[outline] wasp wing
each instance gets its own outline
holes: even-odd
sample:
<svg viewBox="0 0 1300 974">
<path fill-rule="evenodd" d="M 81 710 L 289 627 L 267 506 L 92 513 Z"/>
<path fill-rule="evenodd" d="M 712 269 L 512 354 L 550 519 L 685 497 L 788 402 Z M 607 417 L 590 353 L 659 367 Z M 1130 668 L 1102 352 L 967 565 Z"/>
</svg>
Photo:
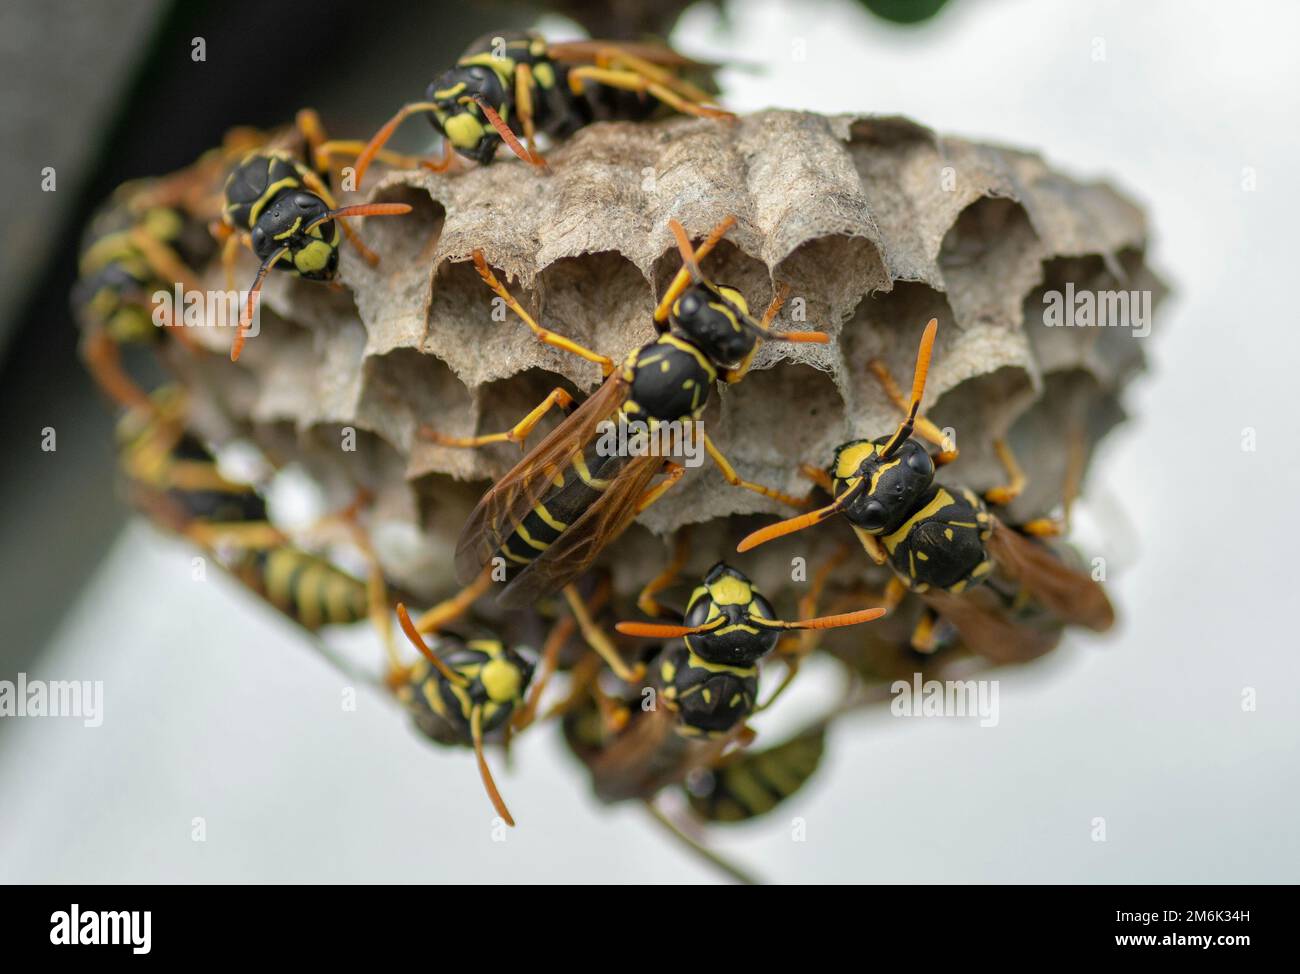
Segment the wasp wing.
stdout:
<svg viewBox="0 0 1300 974">
<path fill-rule="evenodd" d="M 503 589 L 497 601 L 504 607 L 523 607 L 559 590 L 589 570 L 602 550 L 625 531 L 638 514 L 639 500 L 664 463 L 663 457 L 646 455 L 628 458 L 597 500 L 529 565 Z"/>
<path fill-rule="evenodd" d="M 469 517 L 459 539 L 455 557 L 457 574 L 461 584 L 469 584 L 499 551 L 518 523 L 555 485 L 554 480 L 594 436 L 601 421 L 612 417 L 626 399 L 628 386 L 619 373 L 614 373 L 584 402 L 504 476 L 484 495 Z"/>
<path fill-rule="evenodd" d="M 1029 595 L 1064 623 L 1084 626 L 1100 633 L 1108 630 L 1114 623 L 1114 610 L 1103 588 L 1088 575 L 1070 567 L 1048 547 L 1017 532 L 993 517 L 993 529 L 987 548 L 1000 573 L 1020 584 Z"/>
<path fill-rule="evenodd" d="M 967 648 L 976 654 L 995 663 L 1005 664 L 1029 661 L 1047 653 L 1059 643 L 1062 629 L 1060 625 L 1036 626 L 1015 620 L 1003 606 L 998 605 L 995 594 L 981 587 L 959 594 L 950 593 L 940 589 L 931 589 L 921 595 L 921 599 L 956 629 Z"/>
</svg>

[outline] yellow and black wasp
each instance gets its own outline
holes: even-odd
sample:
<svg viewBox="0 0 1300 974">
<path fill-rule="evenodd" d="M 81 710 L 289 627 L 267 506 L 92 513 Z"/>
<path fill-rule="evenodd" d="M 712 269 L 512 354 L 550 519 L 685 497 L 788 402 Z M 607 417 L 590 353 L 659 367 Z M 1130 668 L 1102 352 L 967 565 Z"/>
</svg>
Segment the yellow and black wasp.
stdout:
<svg viewBox="0 0 1300 974">
<path fill-rule="evenodd" d="M 509 733 L 512 719 L 524 708 L 526 692 L 534 672 L 533 664 L 495 637 L 466 639 L 441 631 L 443 625 L 466 612 L 481 589 L 472 587 L 424 615 L 416 626 L 401 603 L 396 606 L 401 628 L 421 656 L 410 666 L 393 657 L 387 680 L 423 734 L 444 745 L 470 745 L 474 749 L 483 785 L 499 817 L 512 827 L 515 823 L 494 781 L 484 753 L 484 742 L 492 733 Z M 435 645 L 429 648 L 422 633 L 434 633 Z"/>
<path fill-rule="evenodd" d="M 712 567 L 691 595 L 680 625 L 620 621 L 616 631 L 628 636 L 666 640 L 682 639 L 682 644 L 663 652 L 659 664 L 660 692 L 667 708 L 679 714 L 678 732 L 686 736 L 716 738 L 729 737 L 757 708 L 758 662 L 775 648 L 782 634 L 800 630 L 813 631 L 856 625 L 880 618 L 887 610 L 876 608 L 792 622 L 778 619 L 770 603 L 744 574 L 723 562 Z M 651 585 L 662 585 L 662 577 Z"/>
<path fill-rule="evenodd" d="M 515 32 L 485 35 L 470 45 L 454 67 L 429 84 L 425 100 L 404 105 L 376 134 L 357 160 L 356 175 L 358 188 L 373 158 L 407 117 L 424 112 L 444 140 L 443 160 L 427 167 L 442 172 L 451 166 L 455 153 L 480 164 L 490 164 L 502 142 L 525 163 L 545 165 L 534 144 L 538 133 L 559 139 L 596 120 L 640 121 L 662 107 L 684 114 L 727 119 L 731 114 L 710 105 L 712 95 L 684 78 L 685 72 L 706 73 L 712 69 L 659 45 L 590 40 L 551 45 L 535 32 Z"/>
<path fill-rule="evenodd" d="M 990 513 L 985 503 L 1006 504 L 1023 489 L 1024 477 L 1005 443 L 998 441 L 998 452 L 1012 480 L 980 497 L 968 488 L 935 483 L 936 464 L 948 463 L 956 454 L 936 427 L 918 415 L 938 324 L 932 318 L 924 332 L 914 372 L 911 400 L 906 404 L 886 376 L 886 391 L 907 410 L 904 419 L 892 436 L 849 441 L 838 448 L 828 471 L 804 470 L 830 493 L 834 501 L 825 507 L 755 531 L 739 543 L 739 552 L 843 514 L 872 559 L 894 571 L 893 602 L 910 589 L 957 629 L 964 643 L 975 652 L 1000 663 L 1035 658 L 1054 646 L 1060 630 L 1049 625 L 1024 625 L 1020 617 L 1038 611 L 1059 622 L 1105 632 L 1113 623 L 1114 612 L 1100 584 L 1070 566 L 1034 535 L 1051 535 L 1055 529 L 1049 522 L 1033 522 L 1017 531 Z M 934 457 L 912 435 L 915 430 L 945 448 Z M 932 618 L 927 617 L 916 639 L 921 646 L 930 639 Z"/>
<path fill-rule="evenodd" d="M 244 306 L 230 358 L 237 361 L 247 338 L 258 294 L 267 275 L 274 267 L 312 281 L 333 281 L 337 274 L 340 245 L 343 233 L 371 265 L 378 262 L 377 256 L 362 244 L 345 222 L 347 218 L 383 215 L 400 215 L 411 212 L 409 204 L 383 203 L 359 204 L 340 208 L 330 190 L 329 156 L 348 145 L 340 142 L 327 143 L 316 113 L 304 109 L 298 116 L 295 135 L 284 147 L 273 144 L 249 152 L 227 177 L 220 223 L 213 225 L 213 233 L 224 242 L 224 261 L 229 275 L 238 242 L 244 242 L 262 263 Z"/>
<path fill-rule="evenodd" d="M 724 220 L 695 253 L 680 224 L 671 223 L 686 266 L 679 271 L 654 314 L 659 337 L 629 354 L 622 365 L 541 327 L 497 280 L 478 251 L 474 259 L 480 275 L 542 341 L 601 365 L 606 382 L 489 490 L 472 513 L 457 545 L 456 566 L 463 583 L 494 563 L 504 569 L 505 587 L 498 599 L 506 607 L 518 607 L 562 589 L 591 567 L 599 553 L 680 478 L 685 470 L 653 451 L 610 450 L 599 432 L 631 423 L 653 430 L 665 422 L 695 429 L 716 381 L 738 382 L 748 371 L 760 340 L 826 342 L 823 332 L 774 332 L 770 326 L 784 299 L 785 288 L 778 289 L 761 322 L 753 320 L 744 297 L 733 288 L 713 284 L 701 275 L 697 261 L 710 251 L 734 221 Z M 508 432 L 461 438 L 422 429 L 421 434 L 445 446 L 467 447 L 523 440 L 552 406 L 570 409 L 574 400 L 559 387 Z M 806 501 L 741 478 L 707 434 L 702 434 L 703 446 L 730 483 L 799 508 Z M 651 482 L 667 466 L 668 476 L 653 487 Z"/>
<path fill-rule="evenodd" d="M 123 345 L 142 344 L 158 347 L 171 335 L 189 348 L 197 347 L 185 332 L 173 315 L 171 320 L 154 302 L 154 294 L 181 286 L 187 290 L 198 289 L 195 274 L 212 258 L 216 248 L 206 224 L 218 212 L 220 182 L 232 154 L 243 153 L 259 136 L 241 128 L 228 134 L 221 148 L 210 150 L 191 166 L 167 176 L 131 181 L 118 188 L 91 222 L 79 257 L 78 278 L 70 294 L 74 315 L 82 331 L 82 356 L 101 389 L 121 406 L 145 407 L 149 400 L 122 367 L 120 349 Z"/>
<path fill-rule="evenodd" d="M 346 625 L 370 618 L 383 633 L 386 629 L 386 597 L 381 574 L 363 582 L 335 566 L 332 562 L 298 547 L 269 522 L 265 500 L 252 484 L 234 482 L 222 474 L 211 451 L 187 428 L 185 394 L 175 386 L 164 386 L 153 394 L 149 407 L 127 411 L 118 425 L 121 461 L 130 502 L 159 526 L 181 536 L 214 555 L 224 568 L 288 617 L 311 632 L 325 625 Z"/>
</svg>

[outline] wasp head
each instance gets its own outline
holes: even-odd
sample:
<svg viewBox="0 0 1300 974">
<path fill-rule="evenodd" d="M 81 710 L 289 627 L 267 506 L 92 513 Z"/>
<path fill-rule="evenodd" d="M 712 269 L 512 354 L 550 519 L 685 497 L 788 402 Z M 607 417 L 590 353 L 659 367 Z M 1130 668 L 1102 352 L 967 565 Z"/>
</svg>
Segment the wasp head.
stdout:
<svg viewBox="0 0 1300 974">
<path fill-rule="evenodd" d="M 706 575 L 702 585 L 693 592 L 684 621 L 685 626 L 702 626 L 719 619 L 723 620 L 711 631 L 686 637 L 687 644 L 696 655 L 710 662 L 729 665 L 749 665 L 771 651 L 779 638 L 779 631 L 754 624 L 755 619 L 774 620 L 776 616 L 768 600 L 756 590 L 751 581 L 741 572 L 723 563 L 718 563 Z"/>
<path fill-rule="evenodd" d="M 482 164 L 490 163 L 501 140 L 499 135 L 485 117 L 479 102 L 485 102 L 506 119 L 510 100 L 500 76 L 491 68 L 476 64 L 458 66 L 447 71 L 430 85 L 426 94 L 427 100 L 437 106 L 433 111 L 431 121 L 459 154 Z"/>
<path fill-rule="evenodd" d="M 882 437 L 869 443 L 846 444 L 837 455 L 837 463 L 854 447 L 871 447 L 849 478 L 853 492 L 845 504 L 844 513 L 851 523 L 874 535 L 887 534 L 901 526 L 913 512 L 917 503 L 933 483 L 935 472 L 934 463 L 922 444 L 910 438 L 906 440 L 888 457 L 883 457 L 880 452 L 892 437 Z"/>
<path fill-rule="evenodd" d="M 694 283 L 685 290 L 672 307 L 671 325 L 700 350 L 714 363 L 720 366 L 733 366 L 741 362 L 752 350 L 759 336 L 743 323 L 749 312 L 747 302 L 738 290 L 724 285 L 714 286 L 702 283 Z"/>
<path fill-rule="evenodd" d="M 250 233 L 252 250 L 263 262 L 287 246 L 293 270 L 302 277 L 313 280 L 332 280 L 338 269 L 338 244 L 333 221 L 320 221 L 331 212 L 328 205 L 320 196 L 302 189 L 281 192 L 259 216 Z"/>
</svg>

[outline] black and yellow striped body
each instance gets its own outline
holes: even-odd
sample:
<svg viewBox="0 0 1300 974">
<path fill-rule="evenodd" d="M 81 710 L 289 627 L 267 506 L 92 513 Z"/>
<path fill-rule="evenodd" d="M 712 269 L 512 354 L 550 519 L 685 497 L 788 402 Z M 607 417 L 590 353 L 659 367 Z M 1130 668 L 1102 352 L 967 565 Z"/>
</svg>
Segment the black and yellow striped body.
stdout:
<svg viewBox="0 0 1300 974">
<path fill-rule="evenodd" d="M 629 388 L 628 398 L 609 419 L 612 423 L 640 422 L 652 430 L 659 421 L 691 422 L 697 420 L 705 408 L 717 373 L 707 358 L 684 339 L 668 333 L 630 353 L 621 369 Z M 584 512 L 597 502 L 633 458 L 604 448 L 598 436 L 553 477 L 555 485 L 514 528 L 497 553 L 505 560 L 506 578 L 509 582 L 551 546 Z"/>
<path fill-rule="evenodd" d="M 520 31 L 488 33 L 470 44 L 455 66 L 431 83 L 426 92 L 426 100 L 437 106 L 429 115 L 431 122 L 458 153 L 481 164 L 491 163 L 502 140 L 486 118 L 476 100 L 486 101 L 521 140 L 526 136 L 518 113 L 517 84 L 521 64 L 526 67 L 535 131 L 562 139 L 595 120 L 642 120 L 658 108 L 657 99 L 596 84 L 587 85 L 581 95 L 570 90 L 567 65 L 551 60 L 545 40 L 536 33 Z"/>
<path fill-rule="evenodd" d="M 660 695 L 666 707 L 678 715 L 676 730 L 684 736 L 714 738 L 724 736 L 750 715 L 755 707 L 758 689 L 758 669 L 755 665 L 739 666 L 710 662 L 698 656 L 683 644 L 666 651 L 661 659 L 659 673 L 662 686 Z"/>
<path fill-rule="evenodd" d="M 512 580 L 545 551 L 589 508 L 598 500 L 629 461 L 629 457 L 616 455 L 600 456 L 597 441 L 592 441 L 554 479 L 556 486 L 527 513 L 502 544 L 499 555 L 505 560 L 505 581 Z"/>
<path fill-rule="evenodd" d="M 216 246 L 205 225 L 178 208 L 169 206 L 132 206 L 133 194 L 148 192 L 148 183 L 123 187 L 104 211 L 95 219 L 83 245 L 71 299 L 76 320 L 84 326 L 100 327 L 118 344 L 157 342 L 165 338 L 166 330 L 155 326 L 152 310 L 152 295 L 161 290 L 170 294 L 177 282 L 163 279 L 140 245 L 138 237 L 142 235 L 168 251 L 187 268 L 201 267 L 212 257 Z"/>
<path fill-rule="evenodd" d="M 776 616 L 770 603 L 754 587 L 748 578 L 733 568 L 720 562 L 711 569 L 700 586 L 693 591 L 684 616 L 683 625 L 690 627 L 702 626 L 721 617 L 726 619 L 725 623 L 713 631 L 686 636 L 685 643 L 697 657 L 710 662 L 739 666 L 750 666 L 774 648 L 779 638 L 780 630 L 764 628 L 753 623 L 754 618 L 774 620 Z"/>
<path fill-rule="evenodd" d="M 687 791 L 689 805 L 699 818 L 712 823 L 731 823 L 747 821 L 768 813 L 799 791 L 818 769 L 825 748 L 825 725 L 820 725 L 768 749 L 743 752 L 734 760 L 712 770 L 705 781 L 692 785 Z"/>
<path fill-rule="evenodd" d="M 838 447 L 830 469 L 835 497 L 849 496 L 843 512 L 855 529 L 880 539 L 897 576 L 918 593 L 935 587 L 956 594 L 985 580 L 993 567 L 985 547 L 992 530 L 992 520 L 982 500 L 968 488 L 935 484 L 933 460 L 918 441 L 908 438 L 887 458 L 882 457 L 882 449 L 892 437 L 882 437 L 875 440 L 853 440 Z"/>
<path fill-rule="evenodd" d="M 310 169 L 300 160 L 284 150 L 259 150 L 250 154 L 236 166 L 227 179 L 222 215 L 225 222 L 235 229 L 249 233 L 251 247 L 259 260 L 265 261 L 283 247 L 289 248 L 273 266 L 310 280 L 331 281 L 337 274 L 341 231 L 336 221 L 332 220 L 310 226 L 335 207 L 334 200 L 308 188 L 308 179 L 319 188 L 326 184 L 325 175 Z"/>
<path fill-rule="evenodd" d="M 697 345 L 683 337 L 669 333 L 631 352 L 622 365 L 622 376 L 629 385 L 629 396 L 622 408 L 623 415 L 630 419 L 652 423 L 662 421 L 683 423 L 697 421 L 702 415 L 717 377 L 717 368 Z"/>
<path fill-rule="evenodd" d="M 326 625 L 347 625 L 367 619 L 369 606 L 366 583 L 341 570 L 325 559 L 288 544 L 246 552 L 231 567 L 237 577 L 283 613 L 308 630 L 315 630 Z"/>
<path fill-rule="evenodd" d="M 467 686 L 458 686 L 443 676 L 423 657 L 416 660 L 396 692 L 421 731 L 439 743 L 465 745 L 472 744 L 471 717 L 474 708 L 482 707 L 482 732 L 487 734 L 502 727 L 520 705 L 532 676 L 533 667 L 518 654 L 496 639 L 474 639 L 465 641 L 443 633 L 432 650 L 453 670 L 467 679 Z"/>
<path fill-rule="evenodd" d="M 966 487 L 945 487 L 936 483 L 922 499 L 917 509 L 901 527 L 881 538 L 895 572 L 913 590 L 923 592 L 933 587 L 958 594 L 971 585 L 983 582 L 994 567 L 984 546 L 992 532 L 991 519 L 981 499 Z"/>
</svg>

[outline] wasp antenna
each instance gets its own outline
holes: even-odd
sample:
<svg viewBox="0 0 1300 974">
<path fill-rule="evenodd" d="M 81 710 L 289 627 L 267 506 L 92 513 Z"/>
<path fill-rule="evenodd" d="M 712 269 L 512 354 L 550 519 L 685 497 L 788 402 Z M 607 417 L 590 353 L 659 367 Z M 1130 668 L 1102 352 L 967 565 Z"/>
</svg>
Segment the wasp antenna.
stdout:
<svg viewBox="0 0 1300 974">
<path fill-rule="evenodd" d="M 356 186 L 359 191 L 369 166 L 403 121 L 412 114 L 423 111 L 433 111 L 437 106 L 429 102 L 418 102 L 405 105 L 376 133 L 354 161 Z"/>
<path fill-rule="evenodd" d="M 232 344 L 230 356 L 232 362 L 237 362 L 249 335 L 248 331 L 253 319 L 255 305 L 260 295 L 260 291 L 269 272 L 274 265 L 288 251 L 288 247 L 284 247 L 270 255 L 261 265 L 249 294 L 238 325 L 238 330 Z"/>
<path fill-rule="evenodd" d="M 507 146 L 518 158 L 527 163 L 543 169 L 549 168 L 541 157 L 529 151 L 519 140 L 495 109 L 484 98 L 474 98 L 475 102 L 498 135 Z"/>
<path fill-rule="evenodd" d="M 768 525 L 746 536 L 737 546 L 737 551 L 742 553 L 773 540 L 800 531 L 818 524 L 841 511 L 847 502 L 848 498 L 860 488 L 861 482 L 828 505 L 819 509 Z"/>
<path fill-rule="evenodd" d="M 785 623 L 781 623 L 780 628 L 800 630 L 820 630 L 845 627 L 873 621 L 887 614 L 887 609 L 878 607 L 858 611 Z"/>
<path fill-rule="evenodd" d="M 496 785 L 485 757 L 483 747 L 482 720 L 482 705 L 477 705 L 472 708 L 470 716 L 471 734 L 479 771 L 487 794 L 497 813 L 509 826 L 514 827 L 515 823 Z"/>
<path fill-rule="evenodd" d="M 892 438 L 880 452 L 881 458 L 888 458 L 911 436 L 924 393 L 938 323 L 936 318 L 932 318 L 928 323 L 922 337 L 915 366 L 911 396 L 907 415 Z"/>
<path fill-rule="evenodd" d="M 396 610 L 401 628 L 411 643 L 430 663 L 442 676 L 454 685 L 462 688 L 469 685 L 469 681 L 461 674 L 454 670 L 428 647 L 423 638 L 413 624 L 403 603 L 397 603 Z"/>
<path fill-rule="evenodd" d="M 654 321 L 663 322 L 670 315 L 672 306 L 694 279 L 704 280 L 698 262 L 704 258 L 736 223 L 736 218 L 729 214 L 714 228 L 698 249 L 693 249 L 680 222 L 670 218 L 669 225 L 683 259 L 683 267 L 679 269 L 654 312 Z"/>
<path fill-rule="evenodd" d="M 615 630 L 624 635 L 642 638 L 672 639 L 709 632 L 718 628 L 726 619 L 720 618 L 708 624 L 694 627 L 652 623 L 628 622 L 620 622 L 615 625 Z"/>
</svg>

